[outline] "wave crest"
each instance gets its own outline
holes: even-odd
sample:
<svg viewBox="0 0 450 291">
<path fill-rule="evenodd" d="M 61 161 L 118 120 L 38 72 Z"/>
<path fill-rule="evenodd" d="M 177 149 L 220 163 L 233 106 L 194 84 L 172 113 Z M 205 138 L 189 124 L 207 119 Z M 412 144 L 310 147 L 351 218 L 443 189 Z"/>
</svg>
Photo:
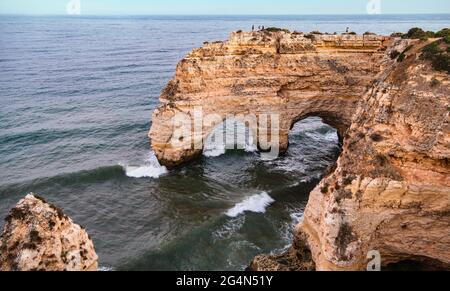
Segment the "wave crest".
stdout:
<svg viewBox="0 0 450 291">
<path fill-rule="evenodd" d="M 242 202 L 237 204 L 231 209 L 226 212 L 226 215 L 230 217 L 236 217 L 248 211 L 248 212 L 261 213 L 265 213 L 268 206 L 276 201 L 265 192 L 262 193 L 252 196 L 246 199 Z"/>
<path fill-rule="evenodd" d="M 125 169 L 126 176 L 133 178 L 158 178 L 163 175 L 169 173 L 166 167 L 160 165 L 155 155 L 152 152 L 146 160 L 144 165 L 140 166 L 121 166 Z"/>
</svg>

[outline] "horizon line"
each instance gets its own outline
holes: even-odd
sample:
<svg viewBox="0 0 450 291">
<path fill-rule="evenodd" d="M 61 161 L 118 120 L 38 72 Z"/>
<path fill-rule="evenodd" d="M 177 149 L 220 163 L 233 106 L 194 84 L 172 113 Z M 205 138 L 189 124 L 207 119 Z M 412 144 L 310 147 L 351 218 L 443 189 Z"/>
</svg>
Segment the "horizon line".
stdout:
<svg viewBox="0 0 450 291">
<path fill-rule="evenodd" d="M 382 13 L 378 14 L 356 13 L 329 13 L 317 14 L 313 13 L 297 14 L 213 14 L 215 13 L 209 14 L 99 14 L 83 13 L 75 15 L 71 15 L 64 13 L 50 13 L 46 14 L 32 13 L 1 13 L 0 11 L 0 16 L 67 16 L 71 17 L 94 16 L 365 16 L 374 17 L 386 15 L 392 15 L 390 16 L 401 15 L 450 15 L 450 12 L 440 13 L 435 12 L 429 13 Z"/>
</svg>

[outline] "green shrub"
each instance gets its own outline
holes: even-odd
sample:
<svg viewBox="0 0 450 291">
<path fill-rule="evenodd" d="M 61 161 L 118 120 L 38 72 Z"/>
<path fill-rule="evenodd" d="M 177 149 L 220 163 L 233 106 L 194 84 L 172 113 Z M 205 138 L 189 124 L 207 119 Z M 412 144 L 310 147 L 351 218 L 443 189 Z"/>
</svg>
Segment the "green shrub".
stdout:
<svg viewBox="0 0 450 291">
<path fill-rule="evenodd" d="M 422 57 L 429 60 L 433 59 L 434 57 L 435 56 L 441 52 L 440 48 L 439 47 L 439 41 L 436 41 L 426 46 L 422 49 Z"/>
<path fill-rule="evenodd" d="M 319 31 L 312 31 L 310 34 L 323 35 L 321 34 L 324 34 Z"/>
<path fill-rule="evenodd" d="M 264 29 L 269 32 L 284 32 L 289 33 L 291 32 L 287 29 L 285 29 L 274 27 L 271 27 Z"/>
<path fill-rule="evenodd" d="M 408 32 L 408 33 L 404 35 L 404 38 L 415 39 L 420 39 L 424 37 L 426 37 L 426 32 L 421 29 L 422 28 L 414 27 L 416 28 L 411 28 Z"/>
<path fill-rule="evenodd" d="M 450 55 L 441 53 L 441 54 L 436 55 L 433 59 L 432 64 L 433 68 L 438 71 L 448 71 L 446 72 L 450 73 Z"/>
<path fill-rule="evenodd" d="M 438 40 L 426 46 L 422 50 L 422 58 L 431 61 L 433 69 L 440 71 L 445 71 L 450 73 L 450 62 L 449 47 L 446 47 L 444 52 L 439 46 L 443 44 L 443 40 Z"/>
<path fill-rule="evenodd" d="M 427 31 L 425 34 L 427 38 L 435 38 L 436 37 L 434 32 L 432 31 Z"/>
<path fill-rule="evenodd" d="M 355 32 L 350 32 L 347 34 L 352 35 L 357 35 L 357 33 Z"/>
<path fill-rule="evenodd" d="M 443 37 L 450 36 L 450 28 L 445 28 L 441 30 L 434 35 L 437 37 Z"/>
<path fill-rule="evenodd" d="M 450 44 L 450 35 L 448 36 L 447 36 L 443 39 L 446 44 Z"/>
<path fill-rule="evenodd" d="M 365 35 L 376 35 L 376 34 L 368 31 L 363 34 Z"/>
<path fill-rule="evenodd" d="M 395 32 L 391 34 L 391 37 L 402 37 L 405 35 L 403 33 L 399 32 Z"/>
</svg>

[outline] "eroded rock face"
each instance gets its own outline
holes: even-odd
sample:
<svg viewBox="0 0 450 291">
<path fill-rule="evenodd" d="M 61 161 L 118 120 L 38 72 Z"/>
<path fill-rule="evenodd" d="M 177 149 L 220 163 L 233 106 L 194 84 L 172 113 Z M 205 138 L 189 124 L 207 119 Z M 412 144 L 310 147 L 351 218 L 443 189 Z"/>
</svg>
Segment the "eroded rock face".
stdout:
<svg viewBox="0 0 450 291">
<path fill-rule="evenodd" d="M 311 268 L 304 248 L 310 250 L 315 270 L 365 270 L 368 262 L 367 255 L 372 250 L 380 252 L 382 266 L 405 261 L 419 262 L 431 267 L 448 269 L 450 265 L 450 132 L 449 119 L 450 97 L 450 80 L 448 74 L 433 71 L 429 62 L 421 59 L 421 50 L 425 42 L 389 38 L 378 36 L 320 35 L 258 32 L 248 33 L 233 33 L 229 41 L 206 45 L 190 54 L 178 65 L 176 75 L 163 92 L 161 98 L 162 106 L 153 114 L 153 125 L 150 134 L 153 149 L 161 163 L 170 166 L 179 165 L 196 157 L 202 150 L 173 148 L 170 142 L 174 132 L 170 119 L 180 111 L 190 115 L 195 106 L 202 106 L 205 113 L 215 112 L 226 118 L 226 114 L 273 112 L 280 113 L 280 149 L 287 149 L 289 130 L 295 122 L 311 115 L 319 116 L 338 130 L 343 140 L 343 151 L 334 170 L 311 193 L 304 220 L 298 227 L 295 241 L 289 253 L 279 256 L 258 256 L 250 267 L 255 270 L 302 270 Z M 186 140 L 190 143 L 201 142 L 214 126 L 204 127 L 203 134 Z M 390 57 L 395 50 L 407 54 L 402 63 Z"/>
<path fill-rule="evenodd" d="M 262 114 L 278 114 L 280 119 L 279 130 L 279 146 L 281 153 L 288 148 L 288 134 L 294 123 L 311 115 L 322 117 L 325 122 L 335 127 L 342 136 L 350 126 L 359 101 L 386 64 L 386 48 L 393 42 L 390 38 L 372 35 L 363 36 L 351 35 L 307 35 L 291 33 L 263 31 L 232 33 L 229 41 L 209 44 L 188 54 L 177 66 L 176 74 L 161 94 L 161 105 L 153 114 L 150 136 L 152 147 L 159 161 L 166 166 L 177 166 L 198 157 L 202 150 L 202 143 L 218 124 L 204 122 L 200 123 L 200 133 L 191 132 L 189 136 L 177 136 L 174 144 L 175 133 L 179 128 L 172 122 L 175 116 L 184 115 L 191 117 L 195 116 L 195 108 L 201 108 L 203 117 L 213 114 L 218 115 L 219 123 L 224 120 L 231 114 L 239 120 L 240 115 L 255 114 L 258 118 Z M 257 140 L 266 129 L 259 127 L 260 120 L 254 126 L 242 120 L 249 126 Z M 192 127 L 196 126 L 192 121 Z"/>
<path fill-rule="evenodd" d="M 343 152 L 338 161 L 336 171 L 323 180 L 311 194 L 305 214 L 305 220 L 299 227 L 298 231 L 307 235 L 307 241 L 319 270 L 362 270 L 366 268 L 368 251 L 375 250 L 380 252 L 383 266 L 402 261 L 419 262 L 437 268 L 450 269 L 450 129 L 449 125 L 450 79 L 448 74 L 433 71 L 429 63 L 420 59 L 423 43 L 418 42 L 408 51 L 406 60 L 393 65 L 379 81 L 364 97 L 354 117 L 352 125 L 346 135 Z"/>
<path fill-rule="evenodd" d="M 0 239 L 0 271 L 92 271 L 97 270 L 98 260 L 92 241 L 84 229 L 75 223 L 58 208 L 33 195 L 29 194 L 12 209 L 6 220 L 6 224 Z"/>
</svg>

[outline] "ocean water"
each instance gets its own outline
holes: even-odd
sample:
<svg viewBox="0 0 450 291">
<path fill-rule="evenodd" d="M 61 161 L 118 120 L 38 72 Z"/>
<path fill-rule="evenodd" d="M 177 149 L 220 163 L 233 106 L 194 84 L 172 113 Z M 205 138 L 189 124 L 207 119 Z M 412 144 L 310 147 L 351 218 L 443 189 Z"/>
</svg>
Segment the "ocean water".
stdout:
<svg viewBox="0 0 450 291">
<path fill-rule="evenodd" d="M 340 151 L 336 131 L 314 117 L 297 123 L 290 136 L 290 148 L 287 154 L 274 161 L 262 161 L 258 153 L 252 149 L 228 151 L 214 145 L 197 161 L 181 169 L 169 171 L 158 164 L 150 149 L 147 133 L 151 125 L 151 113 L 158 103 L 159 93 L 174 73 L 176 64 L 185 54 L 205 41 L 224 40 L 231 30 L 248 30 L 253 25 L 277 26 L 302 31 L 345 31 L 346 27 L 360 33 L 367 31 L 386 34 L 419 26 L 431 31 L 450 26 L 450 15 L 381 16 L 231 16 L 115 17 L 50 17 L 0 16 L 0 217 L 5 217 L 10 209 L 28 192 L 34 192 L 61 207 L 78 223 L 85 227 L 93 239 L 103 268 L 117 270 L 243 270 L 256 254 L 282 251 L 291 243 L 293 227 L 301 220 L 309 193 L 336 160 Z"/>
</svg>

